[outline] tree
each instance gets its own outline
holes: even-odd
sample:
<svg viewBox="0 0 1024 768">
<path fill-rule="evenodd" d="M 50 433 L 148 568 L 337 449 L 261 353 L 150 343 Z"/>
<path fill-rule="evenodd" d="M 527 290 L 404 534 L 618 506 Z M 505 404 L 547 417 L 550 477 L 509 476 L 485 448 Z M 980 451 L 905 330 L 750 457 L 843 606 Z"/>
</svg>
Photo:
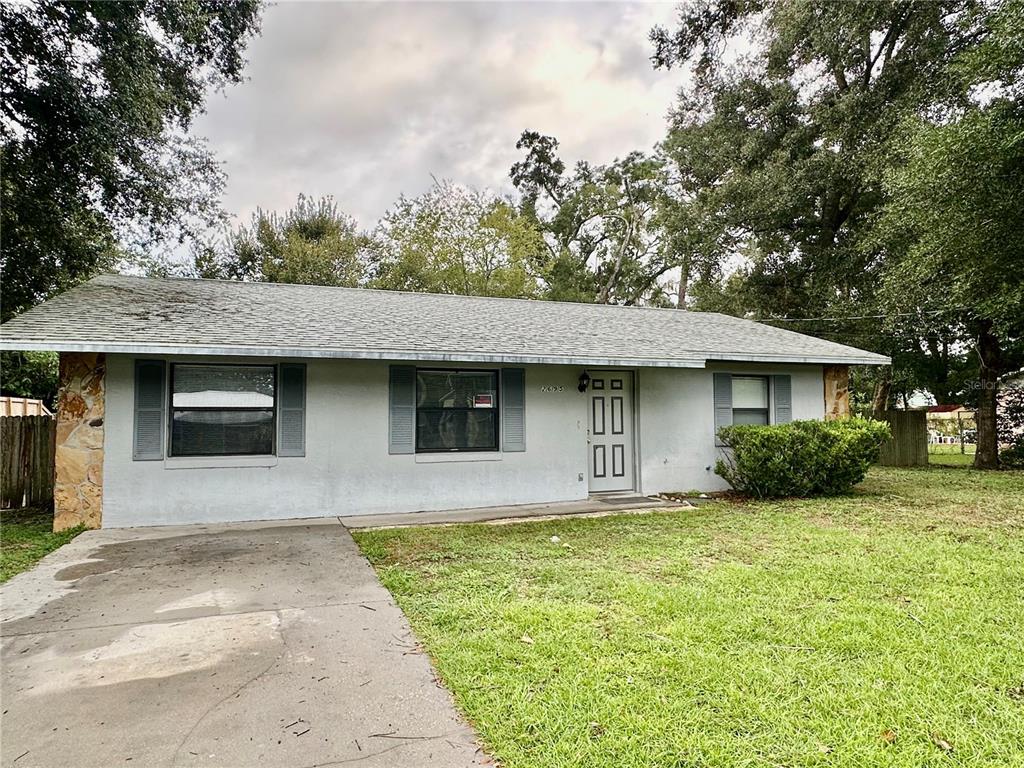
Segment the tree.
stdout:
<svg viewBox="0 0 1024 768">
<path fill-rule="evenodd" d="M 669 302 L 660 278 L 679 265 L 663 240 L 660 217 L 666 214 L 661 160 L 635 152 L 606 166 L 595 166 L 580 161 L 570 175 L 557 154 L 558 140 L 527 130 L 515 145 L 527 155 L 512 167 L 510 176 L 521 196 L 520 211 L 541 230 L 546 253 L 540 272 L 545 285 L 545 297 L 560 300 L 634 304 L 642 300 L 660 304 Z"/>
<path fill-rule="evenodd" d="M 528 219 L 520 215 L 509 201 L 488 192 L 471 189 L 448 181 L 437 181 L 430 190 L 416 198 L 402 197 L 385 215 L 372 238 L 373 286 L 387 289 L 470 295 L 513 297 L 533 297 L 539 288 L 535 270 L 542 256 L 544 246 L 539 233 Z"/>
<path fill-rule="evenodd" d="M 3 395 L 40 399 L 51 408 L 55 407 L 59 383 L 58 378 L 58 354 L 53 352 L 35 352 L 3 351 L 0 355 L 0 376 L 2 380 L 0 391 Z"/>
<path fill-rule="evenodd" d="M 0 4 L 0 105 L 0 156 L 4 174 L 0 190 L 4 320 L 117 259 L 115 242 L 132 236 L 140 240 L 184 239 L 218 218 L 222 173 L 204 144 L 188 135 L 193 116 L 201 108 L 207 88 L 241 81 L 244 43 L 259 29 L 259 0 L 224 3 L 215 0 L 57 3 L 40 1 Z"/>
<path fill-rule="evenodd" d="M 889 262 L 885 271 L 885 295 L 890 307 L 911 310 L 934 303 L 936 296 L 958 310 L 963 340 L 970 345 L 977 363 L 978 445 L 974 464 L 977 469 L 998 467 L 997 405 L 999 376 L 1020 366 L 1024 358 L 1024 198 L 1024 105 L 1009 99 L 997 99 L 985 107 L 969 109 L 961 118 L 936 124 L 921 120 L 912 123 L 905 149 L 906 163 L 890 172 L 887 187 L 890 197 L 883 222 L 892 235 L 907 242 L 902 257 Z"/>
<path fill-rule="evenodd" d="M 952 319 L 929 313 L 930 327 L 922 330 L 908 318 L 898 334 L 878 334 L 881 316 L 887 313 L 876 292 L 890 248 L 876 237 L 876 222 L 886 199 L 885 175 L 897 160 L 899 129 L 906 119 L 936 109 L 964 108 L 971 92 L 957 71 L 962 59 L 993 34 L 992 18 L 982 0 L 939 0 L 927 3 L 833 2 L 826 0 L 765 0 L 758 2 L 706 0 L 682 7 L 677 30 L 655 29 L 652 34 L 656 67 L 687 67 L 694 77 L 681 93 L 664 146 L 678 198 L 689 214 L 668 220 L 670 240 L 679 238 L 678 227 L 688 227 L 693 252 L 710 255 L 700 267 L 693 293 L 700 303 L 718 302 L 757 319 L 808 318 L 790 327 L 892 355 L 897 364 L 896 382 L 911 380 L 903 365 L 933 340 L 950 337 Z M 884 404 L 893 381 L 888 374 L 878 379 L 878 399 Z M 945 375 L 940 366 L 919 365 L 914 376 Z"/>
<path fill-rule="evenodd" d="M 295 207 L 282 215 L 261 210 L 254 214 L 249 225 L 244 225 L 228 234 L 222 247 L 207 244 L 199 248 L 194 257 L 194 271 L 199 277 L 271 282 L 354 287 L 361 284 L 365 274 L 364 250 L 367 238 L 359 232 L 354 219 L 340 211 L 332 197 L 324 197 L 315 200 L 300 194 Z"/>
</svg>

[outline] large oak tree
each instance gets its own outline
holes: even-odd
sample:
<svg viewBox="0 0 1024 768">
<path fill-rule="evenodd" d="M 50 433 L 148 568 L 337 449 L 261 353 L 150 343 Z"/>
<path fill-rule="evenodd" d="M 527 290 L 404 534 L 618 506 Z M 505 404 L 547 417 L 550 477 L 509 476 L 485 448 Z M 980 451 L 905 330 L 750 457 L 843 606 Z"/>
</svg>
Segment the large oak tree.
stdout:
<svg viewBox="0 0 1024 768">
<path fill-rule="evenodd" d="M 680 95 L 665 146 L 686 215 L 677 218 L 693 253 L 719 255 L 703 261 L 692 290 L 698 307 L 721 309 L 762 319 L 802 319 L 785 325 L 893 355 L 898 382 L 907 390 L 922 386 L 945 398 L 965 397 L 963 370 L 971 361 L 957 352 L 963 315 L 939 293 L 903 312 L 878 290 L 888 265 L 901 258 L 910 241 L 890 238 L 878 225 L 893 190 L 886 179 L 905 157 L 907 120 L 940 120 L 972 108 L 978 79 L 964 77 L 965 62 L 1002 62 L 990 76 L 1013 72 L 1014 29 L 1020 30 L 1019 1 L 937 0 L 926 2 L 833 2 L 826 0 L 701 0 L 681 7 L 677 29 L 652 32 L 656 66 L 685 68 L 690 76 Z M 882 378 L 876 391 L 880 408 L 887 401 L 888 381 Z"/>
<path fill-rule="evenodd" d="M 0 203 L 2 250 L 2 316 L 4 320 L 116 259 L 120 242 L 132 235 L 148 242 L 187 237 L 217 218 L 222 173 L 204 144 L 188 134 L 209 88 L 241 80 L 244 45 L 258 30 L 260 1 L 166 0 L 0 3 L 0 161 L 3 167 Z"/>
</svg>

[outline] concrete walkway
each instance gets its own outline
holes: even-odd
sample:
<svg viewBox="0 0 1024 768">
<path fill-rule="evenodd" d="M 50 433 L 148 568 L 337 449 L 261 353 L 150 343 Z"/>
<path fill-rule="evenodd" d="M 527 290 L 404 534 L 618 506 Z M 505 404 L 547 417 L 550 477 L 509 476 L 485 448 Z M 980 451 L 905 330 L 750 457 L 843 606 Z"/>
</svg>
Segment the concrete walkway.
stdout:
<svg viewBox="0 0 1024 768">
<path fill-rule="evenodd" d="M 436 511 L 350 516 L 341 518 L 345 526 L 352 529 L 469 523 L 476 522 L 515 522 L 564 516 L 597 516 L 628 511 L 638 511 L 689 506 L 682 502 L 670 502 L 660 499 L 632 494 L 593 496 L 587 499 L 576 501 L 521 505 L 515 505 Z"/>
<path fill-rule="evenodd" d="M 337 520 L 90 531 L 0 588 L 2 607 L 2 766 L 146 766 L 397 766 L 466 766 L 490 764 L 416 645 L 407 621 Z"/>
</svg>

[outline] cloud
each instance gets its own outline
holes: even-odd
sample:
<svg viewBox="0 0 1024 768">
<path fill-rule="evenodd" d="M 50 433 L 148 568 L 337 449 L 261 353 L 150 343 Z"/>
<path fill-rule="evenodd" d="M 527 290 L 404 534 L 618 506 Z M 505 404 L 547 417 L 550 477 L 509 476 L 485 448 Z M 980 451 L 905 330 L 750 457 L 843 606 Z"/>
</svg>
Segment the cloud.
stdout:
<svg viewBox="0 0 1024 768">
<path fill-rule="evenodd" d="M 364 226 L 371 226 L 401 193 L 417 195 L 431 185 L 431 174 L 471 185 L 509 191 L 508 169 L 520 156 L 514 145 L 522 130 L 530 128 L 558 137 L 565 160 L 609 161 L 634 149 L 648 149 L 664 135 L 665 119 L 681 74 L 652 70 L 647 33 L 655 23 L 671 24 L 675 7 L 669 3 L 283 3 L 266 9 L 262 36 L 248 47 L 247 82 L 210 97 L 208 111 L 196 124 L 197 133 L 205 135 L 230 174 L 224 202 L 229 211 L 244 220 L 258 207 L 281 210 L 291 206 L 298 194 L 330 194 Z"/>
</svg>

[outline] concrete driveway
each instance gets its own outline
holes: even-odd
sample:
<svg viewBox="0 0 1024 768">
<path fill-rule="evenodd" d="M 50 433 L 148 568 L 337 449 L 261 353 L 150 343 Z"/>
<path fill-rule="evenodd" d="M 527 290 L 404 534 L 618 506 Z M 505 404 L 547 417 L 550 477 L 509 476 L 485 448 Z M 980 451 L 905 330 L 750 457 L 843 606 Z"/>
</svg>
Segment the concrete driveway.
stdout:
<svg viewBox="0 0 1024 768">
<path fill-rule="evenodd" d="M 89 531 L 0 589 L 2 604 L 2 766 L 10 766 L 292 766 L 467 766 L 488 764 L 469 727 L 459 719 L 446 690 L 436 683 L 428 658 L 419 651 L 407 621 L 357 549 L 346 529 L 335 520 Z"/>
</svg>

